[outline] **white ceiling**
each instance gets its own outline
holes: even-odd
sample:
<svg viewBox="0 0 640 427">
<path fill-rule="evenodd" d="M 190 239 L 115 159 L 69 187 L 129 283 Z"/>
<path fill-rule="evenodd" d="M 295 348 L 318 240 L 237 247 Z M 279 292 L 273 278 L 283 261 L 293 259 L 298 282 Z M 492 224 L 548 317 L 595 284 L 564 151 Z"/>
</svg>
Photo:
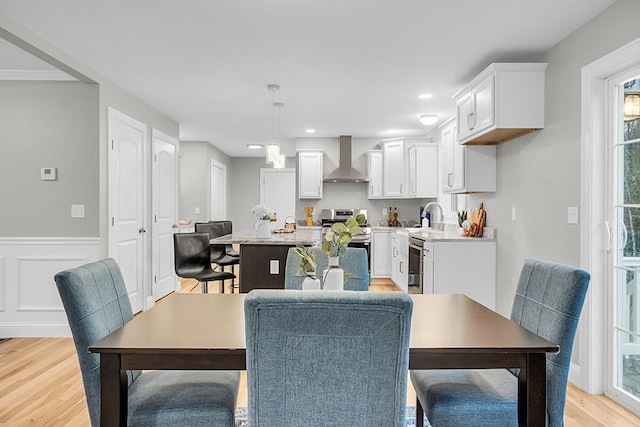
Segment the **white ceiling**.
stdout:
<svg viewBox="0 0 640 427">
<path fill-rule="evenodd" d="M 294 137 L 336 137 L 341 134 L 362 137 L 422 136 L 433 129 L 418 122 L 420 113 L 438 113 L 441 122 L 454 114 L 452 95 L 492 62 L 531 62 L 610 5 L 614 0 L 195 0 L 56 0 L 0 0 L 0 12 L 180 123 L 180 140 L 208 141 L 231 156 L 264 155 L 246 148 L 247 143 L 268 143 L 272 133 L 272 94 L 266 84 L 280 84 L 274 100 L 285 104 L 276 117 L 276 133 L 288 155 L 294 155 Z M 9 68 L 14 51 L 0 43 L 0 66 Z M 416 95 L 428 91 L 434 98 L 420 101 Z M 314 135 L 305 134 L 307 128 L 317 129 Z"/>
</svg>

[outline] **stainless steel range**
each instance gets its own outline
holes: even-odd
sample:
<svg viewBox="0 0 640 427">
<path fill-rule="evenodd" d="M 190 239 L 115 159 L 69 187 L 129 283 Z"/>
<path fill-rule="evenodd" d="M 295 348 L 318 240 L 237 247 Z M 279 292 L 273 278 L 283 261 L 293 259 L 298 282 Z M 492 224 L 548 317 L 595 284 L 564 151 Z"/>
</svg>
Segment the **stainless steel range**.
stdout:
<svg viewBox="0 0 640 427">
<path fill-rule="evenodd" d="M 348 246 L 351 247 L 360 247 L 366 249 L 369 260 L 369 268 L 371 264 L 370 255 L 371 227 L 367 215 L 367 210 L 353 209 L 322 209 L 322 213 L 321 220 L 323 235 L 329 230 L 332 224 L 340 222 L 344 222 L 350 217 L 362 214 L 366 217 L 365 222 L 360 228 L 360 232 L 354 236 Z"/>
</svg>

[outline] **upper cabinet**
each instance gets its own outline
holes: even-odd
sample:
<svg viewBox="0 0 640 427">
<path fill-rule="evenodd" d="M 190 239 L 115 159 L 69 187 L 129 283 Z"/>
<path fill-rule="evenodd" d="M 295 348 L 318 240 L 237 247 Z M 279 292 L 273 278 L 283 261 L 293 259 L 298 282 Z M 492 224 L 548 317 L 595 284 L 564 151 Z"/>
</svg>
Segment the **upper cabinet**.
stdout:
<svg viewBox="0 0 640 427">
<path fill-rule="evenodd" d="M 544 127 L 544 109 L 545 75 L 546 63 L 493 63 L 454 96 L 457 107 L 456 122 L 458 143 L 469 145 L 493 145 L 505 142 Z"/>
<path fill-rule="evenodd" d="M 409 175 L 408 179 L 409 193 L 409 197 L 416 198 L 438 198 L 438 148 L 437 144 L 429 143 L 410 144 L 408 151 L 408 165 Z"/>
<path fill-rule="evenodd" d="M 442 192 L 449 193 L 496 192 L 496 146 L 472 146 L 459 144 L 456 138 L 456 122 L 451 120 L 445 123 L 442 132 Z"/>
<path fill-rule="evenodd" d="M 368 199 L 379 199 L 383 198 L 383 152 L 380 150 L 371 150 L 367 152 L 368 160 L 368 175 L 369 179 L 368 184 Z"/>
<path fill-rule="evenodd" d="M 298 190 L 300 199 L 321 199 L 323 194 L 323 151 L 298 151 Z"/>
<path fill-rule="evenodd" d="M 397 139 L 382 142 L 383 160 L 383 196 L 386 198 L 401 198 L 408 197 L 407 178 L 406 157 L 405 153 L 406 147 L 404 139 Z"/>
<path fill-rule="evenodd" d="M 437 144 L 427 143 L 424 139 L 410 138 L 400 138 L 381 141 L 382 151 L 382 198 L 437 198 L 438 169 L 438 152 Z"/>
</svg>

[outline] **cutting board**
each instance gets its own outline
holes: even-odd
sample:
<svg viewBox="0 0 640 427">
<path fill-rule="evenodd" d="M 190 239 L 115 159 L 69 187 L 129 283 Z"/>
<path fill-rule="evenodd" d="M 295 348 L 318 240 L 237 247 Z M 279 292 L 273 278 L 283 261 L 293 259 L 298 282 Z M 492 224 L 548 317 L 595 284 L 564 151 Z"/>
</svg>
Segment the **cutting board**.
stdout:
<svg viewBox="0 0 640 427">
<path fill-rule="evenodd" d="M 483 203 L 481 203 L 479 208 L 473 211 L 471 216 L 470 223 L 470 228 L 466 231 L 466 235 L 472 237 L 480 237 L 483 235 L 483 231 L 486 220 L 486 212 L 483 207 Z"/>
</svg>

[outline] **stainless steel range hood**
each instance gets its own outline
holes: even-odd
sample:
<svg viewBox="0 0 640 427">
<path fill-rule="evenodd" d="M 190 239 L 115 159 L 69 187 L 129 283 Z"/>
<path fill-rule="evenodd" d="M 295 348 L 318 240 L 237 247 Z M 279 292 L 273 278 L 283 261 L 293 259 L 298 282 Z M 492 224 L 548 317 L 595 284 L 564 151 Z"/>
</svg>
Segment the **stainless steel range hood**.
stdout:
<svg viewBox="0 0 640 427">
<path fill-rule="evenodd" d="M 353 168 L 351 164 L 352 160 L 352 141 L 350 136 L 341 135 L 339 138 L 339 167 L 335 170 L 323 178 L 323 182 L 366 182 L 369 180 L 366 175 Z"/>
</svg>

